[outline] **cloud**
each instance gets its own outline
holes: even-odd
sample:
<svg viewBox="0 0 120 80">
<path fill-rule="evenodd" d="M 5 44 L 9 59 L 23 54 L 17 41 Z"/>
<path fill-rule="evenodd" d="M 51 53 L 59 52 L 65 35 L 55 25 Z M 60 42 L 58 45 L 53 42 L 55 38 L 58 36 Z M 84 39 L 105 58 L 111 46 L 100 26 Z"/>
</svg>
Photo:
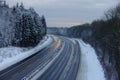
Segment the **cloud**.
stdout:
<svg viewBox="0 0 120 80">
<path fill-rule="evenodd" d="M 60 25 L 58 26 L 48 26 L 51 27 L 71 27 L 71 25 L 80 25 L 84 23 L 76 22 L 65 21 L 67 22 L 61 21 L 62 22 L 58 21 L 57 21 L 55 22 L 48 22 L 48 24 L 55 25 Z"/>
<path fill-rule="evenodd" d="M 116 5 L 119 1 L 120 0 L 7 0 L 7 1 L 11 6 L 16 4 L 18 2 L 23 2 L 25 6 L 25 7 L 29 8 L 27 7 L 34 7 L 37 12 L 41 15 L 42 14 L 44 14 L 47 20 L 48 26 L 69 26 L 74 24 L 78 24 L 79 22 L 79 24 L 87 22 L 91 22 L 95 19 L 97 19 L 101 18 L 102 15 L 103 17 L 104 11 L 105 11 L 111 7 Z"/>
<path fill-rule="evenodd" d="M 21 2 L 25 4 L 25 6 L 29 7 L 33 7 L 32 6 L 34 7 L 37 6 L 41 7 L 44 6 L 48 6 L 48 5 L 53 3 L 53 2 L 57 0 L 7 0 L 8 3 L 10 3 L 10 5 L 15 5 L 18 1 L 18 3 L 22 3 Z"/>
</svg>

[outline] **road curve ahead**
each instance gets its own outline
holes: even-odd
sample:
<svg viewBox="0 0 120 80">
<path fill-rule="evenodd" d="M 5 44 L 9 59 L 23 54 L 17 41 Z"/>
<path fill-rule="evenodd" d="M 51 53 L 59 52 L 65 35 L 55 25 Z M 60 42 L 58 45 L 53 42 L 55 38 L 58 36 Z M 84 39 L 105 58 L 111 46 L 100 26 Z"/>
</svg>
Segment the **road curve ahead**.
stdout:
<svg viewBox="0 0 120 80">
<path fill-rule="evenodd" d="M 53 39 L 53 43 L 48 46 L 35 54 L 24 60 L 12 66 L 5 70 L 0 72 L 0 80 L 76 80 L 77 75 L 80 63 L 80 47 L 78 42 L 77 41 L 73 41 L 68 38 L 62 37 L 51 36 Z"/>
</svg>

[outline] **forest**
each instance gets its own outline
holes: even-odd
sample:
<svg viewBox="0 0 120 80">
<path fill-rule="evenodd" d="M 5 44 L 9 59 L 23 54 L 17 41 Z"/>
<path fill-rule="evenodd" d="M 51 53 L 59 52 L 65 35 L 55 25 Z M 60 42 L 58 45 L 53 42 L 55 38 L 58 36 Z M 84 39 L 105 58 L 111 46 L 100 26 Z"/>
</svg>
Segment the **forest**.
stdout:
<svg viewBox="0 0 120 80">
<path fill-rule="evenodd" d="M 0 5 L 0 16 L 1 14 L 0 19 L 0 47 L 15 46 L 23 47 L 36 46 L 40 41 L 46 34 L 46 22 L 44 16 L 42 16 L 40 17 L 33 8 L 25 9 L 23 3 L 19 4 L 18 3 L 14 6 L 13 7 L 9 7 L 9 5 L 7 5 L 5 1 L 3 3 L 1 0 Z"/>
</svg>

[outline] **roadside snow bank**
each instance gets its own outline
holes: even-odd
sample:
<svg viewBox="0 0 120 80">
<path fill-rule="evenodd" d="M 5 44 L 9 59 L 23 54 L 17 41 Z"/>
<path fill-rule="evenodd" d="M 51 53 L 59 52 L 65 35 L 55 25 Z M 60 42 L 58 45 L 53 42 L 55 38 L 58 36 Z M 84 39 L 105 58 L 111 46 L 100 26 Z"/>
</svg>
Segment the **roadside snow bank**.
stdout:
<svg viewBox="0 0 120 80">
<path fill-rule="evenodd" d="M 0 71 L 1 71 L 7 68 L 12 65 L 17 63 L 34 54 L 47 46 L 52 43 L 53 40 L 52 39 L 50 36 L 48 36 L 44 37 L 44 38 L 36 47 L 32 48 L 28 49 L 30 48 L 24 48 L 14 47 L 0 48 Z"/>
<path fill-rule="evenodd" d="M 0 64 L 4 61 L 5 61 L 6 58 L 11 58 L 21 53 L 22 52 L 29 50 L 27 48 L 23 48 L 13 47 L 12 46 L 10 47 L 0 48 Z"/>
<path fill-rule="evenodd" d="M 97 56 L 94 49 L 88 44 L 85 43 L 81 40 L 76 40 L 79 42 L 81 49 L 81 57 L 80 66 L 80 70 L 78 71 L 78 75 L 76 80 L 106 80 L 105 77 L 103 69 L 98 59 L 97 60 Z"/>
</svg>

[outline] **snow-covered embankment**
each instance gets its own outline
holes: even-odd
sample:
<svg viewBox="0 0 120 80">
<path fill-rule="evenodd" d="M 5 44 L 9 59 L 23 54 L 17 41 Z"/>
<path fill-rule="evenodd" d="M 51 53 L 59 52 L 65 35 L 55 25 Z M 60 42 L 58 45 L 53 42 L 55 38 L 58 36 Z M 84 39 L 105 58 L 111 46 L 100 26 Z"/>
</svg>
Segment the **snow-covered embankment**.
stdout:
<svg viewBox="0 0 120 80">
<path fill-rule="evenodd" d="M 81 56 L 80 67 L 78 73 L 77 80 L 106 80 L 105 77 L 103 69 L 98 59 L 97 60 L 97 56 L 94 49 L 88 44 L 85 43 L 81 40 L 76 40 L 79 42 L 81 50 Z"/>
<path fill-rule="evenodd" d="M 46 36 L 36 47 L 30 49 L 26 48 L 13 47 L 1 48 L 0 49 L 0 71 L 1 71 L 9 67 L 10 66 L 19 62 L 36 53 L 47 46 L 52 43 L 53 40 L 52 39 L 50 36 Z"/>
</svg>

